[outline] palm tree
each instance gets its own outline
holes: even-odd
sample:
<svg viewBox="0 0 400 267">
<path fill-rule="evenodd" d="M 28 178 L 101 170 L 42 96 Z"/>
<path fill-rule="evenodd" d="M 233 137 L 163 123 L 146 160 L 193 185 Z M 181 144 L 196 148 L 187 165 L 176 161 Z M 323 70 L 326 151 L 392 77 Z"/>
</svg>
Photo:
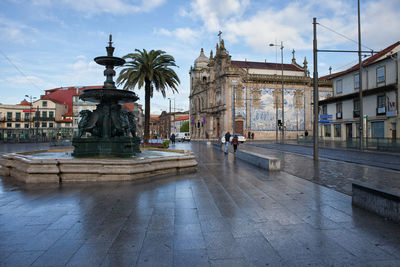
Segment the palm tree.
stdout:
<svg viewBox="0 0 400 267">
<path fill-rule="evenodd" d="M 149 130 L 150 119 L 150 100 L 153 96 L 153 88 L 161 92 L 164 98 L 166 97 L 166 89 L 170 88 L 174 94 L 174 92 L 178 92 L 177 87 L 180 83 L 180 81 L 175 71 L 170 67 L 177 67 L 174 57 L 161 50 L 152 50 L 148 52 L 144 49 L 141 51 L 135 48 L 135 53 L 126 54 L 123 58 L 127 60 L 127 61 L 120 73 L 117 81 L 118 85 L 123 84 L 123 90 L 133 90 L 137 85 L 139 89 L 144 85 L 145 89 L 145 114 L 144 137 L 144 142 L 148 144 L 150 129 Z"/>
</svg>

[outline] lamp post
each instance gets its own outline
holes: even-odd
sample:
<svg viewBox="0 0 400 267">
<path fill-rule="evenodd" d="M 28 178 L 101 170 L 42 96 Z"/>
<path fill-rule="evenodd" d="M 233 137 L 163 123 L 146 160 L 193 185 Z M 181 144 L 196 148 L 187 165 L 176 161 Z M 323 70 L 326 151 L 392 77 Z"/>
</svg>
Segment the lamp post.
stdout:
<svg viewBox="0 0 400 267">
<path fill-rule="evenodd" d="M 34 97 L 31 95 L 25 95 L 26 98 L 27 96 L 30 100 L 30 105 L 29 116 L 28 127 L 29 125 L 28 129 L 29 133 L 29 138 L 31 138 L 31 129 L 32 115 L 33 99 L 36 99 L 36 97 Z"/>
<path fill-rule="evenodd" d="M 168 126 L 169 128 L 167 132 L 167 137 L 169 138 L 171 135 L 171 98 L 167 98 L 169 99 L 169 117 L 168 115 L 169 121 L 169 126 Z"/>
<path fill-rule="evenodd" d="M 282 40 L 280 45 L 276 44 L 269 44 L 270 47 L 275 46 L 275 47 L 279 46 L 281 50 L 281 84 L 282 106 L 282 127 L 281 131 L 282 136 L 281 138 L 281 142 L 284 143 L 284 130 L 285 126 L 284 119 L 284 85 L 283 66 L 283 50 L 284 46 Z M 277 124 L 278 117 L 278 106 L 276 102 L 276 125 Z M 276 132 L 277 133 L 278 131 L 278 125 L 277 125 Z M 276 141 L 278 138 L 276 135 Z M 279 101 L 275 101 L 277 102 Z M 275 134 L 277 135 L 279 134 Z"/>
</svg>

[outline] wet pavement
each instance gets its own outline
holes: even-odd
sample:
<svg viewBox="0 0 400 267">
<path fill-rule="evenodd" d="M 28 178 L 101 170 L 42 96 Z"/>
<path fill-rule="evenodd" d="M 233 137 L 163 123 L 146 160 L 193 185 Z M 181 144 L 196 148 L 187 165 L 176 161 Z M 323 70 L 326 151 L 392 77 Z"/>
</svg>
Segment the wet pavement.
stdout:
<svg viewBox="0 0 400 267">
<path fill-rule="evenodd" d="M 99 184 L 92 183 L 30 186 L 16 185 L 4 178 L 0 180 L 0 265 L 5 266 L 258 266 L 325 266 L 330 265 L 349 266 L 400 266 L 400 225 L 389 221 L 352 206 L 350 196 L 298 177 L 290 173 L 301 172 L 310 167 L 307 158 L 292 154 L 283 153 L 285 167 L 282 172 L 268 172 L 236 159 L 232 153 L 226 156 L 218 150 L 199 142 L 174 145 L 178 149 L 189 149 L 195 152 L 199 164 L 197 173 L 165 177 L 146 182 L 114 182 Z M 321 171 L 336 161 L 325 160 L 320 162 Z M 360 167 L 359 164 L 342 163 L 338 168 L 349 165 Z M 291 171 L 288 164 L 294 163 Z M 332 166 L 328 173 L 335 170 Z M 270 150 L 270 153 L 282 153 Z"/>
<path fill-rule="evenodd" d="M 341 149 L 335 149 L 323 148 L 319 149 L 320 158 L 318 162 L 313 161 L 313 148 L 296 145 L 292 145 L 270 144 L 257 142 L 241 145 L 241 149 L 253 151 L 281 158 L 282 170 L 288 173 L 334 189 L 341 192 L 351 195 L 351 182 L 356 181 L 366 183 L 377 188 L 400 194 L 400 155 L 396 154 L 376 152 L 364 152 Z"/>
</svg>

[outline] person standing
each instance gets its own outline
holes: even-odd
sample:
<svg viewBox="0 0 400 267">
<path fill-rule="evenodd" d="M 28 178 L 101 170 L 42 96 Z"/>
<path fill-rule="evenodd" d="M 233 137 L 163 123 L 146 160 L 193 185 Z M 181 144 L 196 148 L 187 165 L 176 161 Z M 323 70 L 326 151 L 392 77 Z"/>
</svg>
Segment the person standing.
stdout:
<svg viewBox="0 0 400 267">
<path fill-rule="evenodd" d="M 309 135 L 307 130 L 305 130 L 305 136 L 307 137 Z"/>
<path fill-rule="evenodd" d="M 252 131 L 251 136 L 254 141 L 254 132 L 253 133 Z"/>
<path fill-rule="evenodd" d="M 230 132 L 228 131 L 225 135 L 225 149 L 224 153 L 227 154 L 228 154 L 229 145 L 230 137 Z"/>
<path fill-rule="evenodd" d="M 231 143 L 232 143 L 234 150 L 235 153 L 236 151 L 239 143 L 238 139 L 238 136 L 236 135 L 234 135 L 234 136 Z"/>
</svg>

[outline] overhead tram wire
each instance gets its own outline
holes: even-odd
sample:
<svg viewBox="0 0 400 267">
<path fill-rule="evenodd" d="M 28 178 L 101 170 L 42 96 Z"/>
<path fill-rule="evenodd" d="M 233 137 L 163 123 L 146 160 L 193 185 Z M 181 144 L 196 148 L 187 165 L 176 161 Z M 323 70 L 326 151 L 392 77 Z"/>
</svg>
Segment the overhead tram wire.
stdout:
<svg viewBox="0 0 400 267">
<path fill-rule="evenodd" d="M 320 23 L 316 23 L 320 26 L 330 31 L 331 31 L 336 34 L 354 43 L 358 44 L 358 41 L 356 41 L 346 36 L 345 35 L 338 32 Z M 374 50 L 364 45 L 361 46 L 372 51 L 374 51 Z"/>
<path fill-rule="evenodd" d="M 25 79 L 40 91 L 42 91 L 42 89 L 40 89 L 40 87 L 36 85 L 33 81 L 29 79 L 27 75 L 15 65 L 9 57 L 1 50 L 0 51 L 0 52 L 4 58 L 6 58 L 7 62 L 8 60 L 9 62 L 21 75 L 25 77 Z"/>
</svg>

